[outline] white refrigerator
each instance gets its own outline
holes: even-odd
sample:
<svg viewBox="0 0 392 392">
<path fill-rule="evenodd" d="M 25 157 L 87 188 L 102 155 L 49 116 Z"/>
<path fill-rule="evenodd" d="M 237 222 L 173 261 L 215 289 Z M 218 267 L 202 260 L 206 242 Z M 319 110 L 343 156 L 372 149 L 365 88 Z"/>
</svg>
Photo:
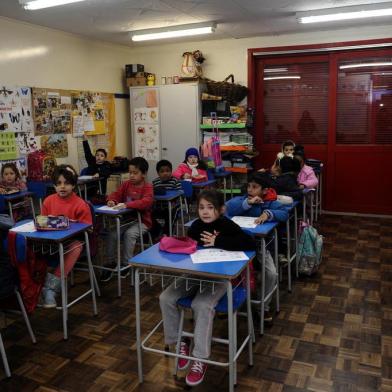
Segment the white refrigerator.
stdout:
<svg viewBox="0 0 392 392">
<path fill-rule="evenodd" d="M 203 86 L 198 83 L 185 83 L 183 84 L 175 84 L 155 86 L 146 86 L 130 87 L 130 100 L 132 156 L 141 156 L 147 159 L 150 165 L 148 176 L 149 181 L 156 177 L 155 165 L 161 159 L 167 159 L 173 164 L 173 171 L 184 159 L 186 149 L 190 147 L 199 147 L 200 141 L 201 106 L 200 96 Z"/>
</svg>

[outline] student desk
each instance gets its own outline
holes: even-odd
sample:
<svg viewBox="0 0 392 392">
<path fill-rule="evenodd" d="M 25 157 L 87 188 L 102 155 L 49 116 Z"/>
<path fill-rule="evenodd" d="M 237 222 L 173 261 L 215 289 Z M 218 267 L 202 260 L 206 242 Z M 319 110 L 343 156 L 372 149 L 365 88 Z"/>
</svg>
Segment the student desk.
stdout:
<svg viewBox="0 0 392 392">
<path fill-rule="evenodd" d="M 61 297 L 62 305 L 56 308 L 62 310 L 64 340 L 68 339 L 67 320 L 68 322 L 68 308 L 80 301 L 81 299 L 90 294 L 92 295 L 93 309 L 94 315 L 98 314 L 95 294 L 94 277 L 94 272 L 91 260 L 90 248 L 89 244 L 88 231 L 92 226 L 91 224 L 79 223 L 70 223 L 70 229 L 55 231 L 18 232 L 34 245 L 49 246 L 49 255 L 52 255 L 58 251 L 59 253 L 61 278 Z M 65 276 L 64 265 L 64 254 L 68 252 L 67 246 L 66 242 L 81 234 L 84 234 L 86 249 L 90 282 L 91 288 L 69 303 L 68 300 L 67 277 Z M 25 220 L 17 223 L 15 227 L 32 221 Z M 51 249 L 53 245 L 54 250 Z"/>
<path fill-rule="evenodd" d="M 217 280 L 225 282 L 227 288 L 228 312 L 229 361 L 224 363 L 207 360 L 200 360 L 203 362 L 229 367 L 229 390 L 234 392 L 235 368 L 236 361 L 247 342 L 250 356 L 250 361 L 252 364 L 252 336 L 253 330 L 251 317 L 248 317 L 248 334 L 237 352 L 235 352 L 236 338 L 234 335 L 233 298 L 232 285 L 231 280 L 239 276 L 245 268 L 247 272 L 247 306 L 248 314 L 251 314 L 250 292 L 249 279 L 249 262 L 254 257 L 255 252 L 245 252 L 249 260 L 225 262 L 211 263 L 193 264 L 190 255 L 182 254 L 173 254 L 165 252 L 159 250 L 159 244 L 156 244 L 143 252 L 133 257 L 129 262 L 131 266 L 135 268 L 135 300 L 136 322 L 136 340 L 139 383 L 143 382 L 142 350 L 175 357 L 194 359 L 193 357 L 188 357 L 147 346 L 147 341 L 162 324 L 162 320 L 156 325 L 142 342 L 141 337 L 140 283 L 140 269 L 147 270 L 157 270 L 161 273 L 167 273 L 171 275 L 180 276 L 187 274 L 192 276 L 197 280 L 206 281 Z"/>
<path fill-rule="evenodd" d="M 233 196 L 233 179 L 232 172 L 230 171 L 217 171 L 219 172 L 214 172 L 213 174 L 216 179 L 222 179 L 223 182 L 224 198 L 225 203 L 227 198 L 226 192 L 227 188 L 227 177 L 231 178 L 230 179 L 230 194 L 232 198 Z"/>
<path fill-rule="evenodd" d="M 141 215 L 139 211 L 132 209 L 127 208 L 119 210 L 100 210 L 101 206 L 94 206 L 94 211 L 95 215 L 100 215 L 107 218 L 114 220 L 116 225 L 117 249 L 116 255 L 117 261 L 117 268 L 112 268 L 103 266 L 99 266 L 95 265 L 95 268 L 112 271 L 117 273 L 118 291 L 118 296 L 121 297 L 121 271 L 122 271 L 131 267 L 129 265 L 121 266 L 121 227 L 128 225 L 131 221 L 120 223 L 128 216 L 129 218 L 131 214 L 136 212 L 138 221 L 139 231 L 142 251 L 144 248 L 143 237 L 141 223 L 142 225 Z"/>
<path fill-rule="evenodd" d="M 7 194 L 1 195 L 0 196 L 0 203 L 2 202 L 7 203 L 10 216 L 12 219 L 13 215 L 12 212 L 14 208 L 13 207 L 13 203 L 11 202 L 21 199 L 25 199 L 23 198 L 29 199 L 30 206 L 32 213 L 32 214 L 35 219 L 35 212 L 34 208 L 33 197 L 34 193 L 30 191 L 21 191 L 12 194 L 6 195 Z"/>
<path fill-rule="evenodd" d="M 307 199 L 309 193 L 310 201 L 310 224 L 313 225 L 314 217 L 314 196 L 316 192 L 316 189 L 312 188 L 304 188 L 303 191 L 303 220 L 307 222 L 307 216 L 306 218 L 307 212 L 306 213 Z"/>
<path fill-rule="evenodd" d="M 179 199 L 180 203 L 180 212 L 183 234 L 184 236 L 184 228 L 183 205 L 183 201 L 182 196 L 183 198 L 184 192 L 181 190 L 169 190 L 163 195 L 154 195 L 154 200 L 157 201 L 166 201 L 168 205 L 169 219 L 169 235 L 172 236 L 173 234 L 173 230 L 172 226 L 173 221 L 172 216 L 172 202 L 176 200 L 177 199 Z"/>
<path fill-rule="evenodd" d="M 216 183 L 216 180 L 214 179 L 210 179 L 212 180 L 208 180 L 200 182 L 192 182 L 192 186 L 193 188 L 198 190 L 202 189 L 206 187 L 208 187 Z"/>
<path fill-rule="evenodd" d="M 94 184 L 98 184 L 99 192 L 101 195 L 102 193 L 102 187 L 101 182 L 101 180 L 105 179 L 103 177 L 85 176 L 79 176 L 78 178 L 77 185 L 79 196 L 82 197 L 82 193 L 84 193 L 84 200 L 88 200 L 87 190 L 88 186 L 89 185 Z"/>
</svg>

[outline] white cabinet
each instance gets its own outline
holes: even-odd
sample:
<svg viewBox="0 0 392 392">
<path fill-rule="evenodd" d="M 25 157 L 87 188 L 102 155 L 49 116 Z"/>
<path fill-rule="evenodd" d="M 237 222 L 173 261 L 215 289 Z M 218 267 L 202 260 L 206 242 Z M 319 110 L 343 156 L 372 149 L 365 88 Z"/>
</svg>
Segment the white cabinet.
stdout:
<svg viewBox="0 0 392 392">
<path fill-rule="evenodd" d="M 174 168 L 183 161 L 186 149 L 193 146 L 198 148 L 200 141 L 200 134 L 201 108 L 200 97 L 202 86 L 198 83 L 183 83 L 148 87 L 144 86 L 130 88 L 131 121 L 132 133 L 132 156 L 143 156 L 149 161 L 150 167 L 148 179 L 156 177 L 155 166 L 156 162 L 161 159 L 166 159 L 170 161 Z"/>
</svg>

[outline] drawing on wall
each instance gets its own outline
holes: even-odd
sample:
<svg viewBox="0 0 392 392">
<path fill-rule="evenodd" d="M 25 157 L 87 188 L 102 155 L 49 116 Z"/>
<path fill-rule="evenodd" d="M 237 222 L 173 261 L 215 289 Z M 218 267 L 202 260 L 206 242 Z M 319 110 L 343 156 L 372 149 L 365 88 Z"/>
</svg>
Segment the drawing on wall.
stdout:
<svg viewBox="0 0 392 392">
<path fill-rule="evenodd" d="M 71 97 L 69 92 L 63 90 L 53 89 L 49 89 L 33 88 L 32 92 L 33 96 L 33 108 L 35 124 L 35 136 L 40 135 L 63 134 L 71 132 Z"/>
<path fill-rule="evenodd" d="M 158 123 L 158 119 L 159 113 L 158 108 L 151 108 L 143 107 L 141 108 L 135 108 L 133 114 L 133 119 L 135 123 L 148 123 L 146 124 L 153 123 Z"/>
<path fill-rule="evenodd" d="M 17 148 L 19 152 L 20 155 L 25 155 L 31 152 L 38 150 L 38 141 L 37 139 L 32 132 L 22 132 L 18 133 L 15 133 L 16 142 Z"/>
<path fill-rule="evenodd" d="M 0 131 L 25 132 L 30 132 L 34 130 L 31 99 L 31 91 L 29 87 L 14 87 L 0 86 Z"/>
<path fill-rule="evenodd" d="M 64 158 L 68 156 L 68 150 L 67 135 L 46 135 L 41 137 L 41 149 L 53 155 L 57 158 Z"/>
<path fill-rule="evenodd" d="M 18 158 L 17 151 L 15 137 L 15 133 L 13 132 L 1 132 L 0 135 L 0 160 L 9 160 Z"/>
<path fill-rule="evenodd" d="M 0 171 L 3 164 L 10 163 L 15 163 L 18 170 L 21 176 L 22 181 L 26 181 L 27 175 L 27 165 L 26 158 L 20 158 L 18 159 L 14 159 L 1 161 L 0 164 Z"/>
<path fill-rule="evenodd" d="M 139 124 L 135 123 L 136 134 L 135 135 L 135 144 L 136 148 L 135 152 L 137 156 L 141 156 L 148 160 L 159 160 L 159 135 L 158 133 L 159 129 L 158 125 L 143 124 L 139 123 Z"/>
</svg>

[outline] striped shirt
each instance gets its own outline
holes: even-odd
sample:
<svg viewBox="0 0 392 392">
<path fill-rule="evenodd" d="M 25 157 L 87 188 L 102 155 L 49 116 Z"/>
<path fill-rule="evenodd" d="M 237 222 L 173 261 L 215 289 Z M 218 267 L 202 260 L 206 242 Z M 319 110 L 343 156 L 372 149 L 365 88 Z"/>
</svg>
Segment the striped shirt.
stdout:
<svg viewBox="0 0 392 392">
<path fill-rule="evenodd" d="M 152 182 L 154 189 L 177 190 L 182 190 L 182 188 L 181 184 L 175 177 L 171 177 L 170 179 L 166 181 L 162 181 L 159 177 L 156 177 Z"/>
</svg>

